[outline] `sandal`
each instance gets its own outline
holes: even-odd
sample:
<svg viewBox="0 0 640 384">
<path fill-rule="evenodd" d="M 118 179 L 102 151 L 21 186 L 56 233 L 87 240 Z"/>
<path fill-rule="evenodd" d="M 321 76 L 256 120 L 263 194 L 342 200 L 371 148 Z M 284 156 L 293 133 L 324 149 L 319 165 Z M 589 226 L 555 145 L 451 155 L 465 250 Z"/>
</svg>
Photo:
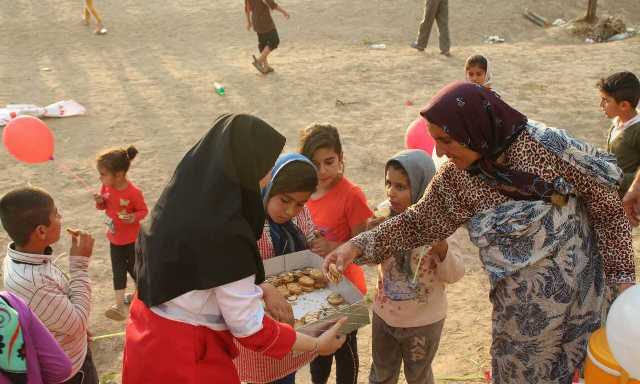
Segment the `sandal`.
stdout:
<svg viewBox="0 0 640 384">
<path fill-rule="evenodd" d="M 106 28 L 102 27 L 103 28 L 97 29 L 94 33 L 97 35 L 103 35 L 107 34 L 108 30 Z"/>
<path fill-rule="evenodd" d="M 252 55 L 253 59 L 253 65 L 260 73 L 265 74 L 269 71 L 262 66 L 260 64 L 255 56 L 256 55 Z"/>
</svg>

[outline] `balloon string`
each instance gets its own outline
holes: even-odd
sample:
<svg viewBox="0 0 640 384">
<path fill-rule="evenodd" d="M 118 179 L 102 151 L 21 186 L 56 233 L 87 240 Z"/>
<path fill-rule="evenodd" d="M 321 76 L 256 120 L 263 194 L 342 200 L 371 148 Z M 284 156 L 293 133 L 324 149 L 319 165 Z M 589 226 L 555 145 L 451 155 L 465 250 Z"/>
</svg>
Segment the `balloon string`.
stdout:
<svg viewBox="0 0 640 384">
<path fill-rule="evenodd" d="M 78 181 L 85 190 L 87 192 L 92 195 L 94 194 L 94 191 L 92 187 L 83 179 L 72 170 L 64 164 L 65 163 L 55 161 L 55 163 L 61 170 L 65 172 L 71 176 L 77 181 Z"/>
</svg>

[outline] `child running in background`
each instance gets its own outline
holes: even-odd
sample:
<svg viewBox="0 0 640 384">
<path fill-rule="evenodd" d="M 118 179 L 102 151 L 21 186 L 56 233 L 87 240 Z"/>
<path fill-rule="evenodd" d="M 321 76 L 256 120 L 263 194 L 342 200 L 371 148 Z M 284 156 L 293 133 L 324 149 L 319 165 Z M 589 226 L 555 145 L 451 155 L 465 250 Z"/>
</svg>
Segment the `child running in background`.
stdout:
<svg viewBox="0 0 640 384">
<path fill-rule="evenodd" d="M 107 33 L 107 29 L 103 25 L 102 20 L 99 15 L 93 3 L 93 0 L 84 0 L 83 15 L 83 20 L 86 26 L 90 25 L 91 17 L 92 15 L 96 20 L 96 25 L 95 34 L 99 35 L 103 35 Z"/>
<path fill-rule="evenodd" d="M 259 48 L 260 56 L 257 58 L 253 55 L 253 64 L 260 73 L 265 74 L 275 71 L 268 63 L 267 59 L 271 52 L 275 50 L 279 46 L 280 40 L 275 24 L 271 16 L 271 10 L 275 10 L 281 13 L 286 19 L 290 18 L 289 14 L 273 0 L 245 0 L 245 11 L 247 22 L 247 31 L 253 29 L 258 35 Z"/>
<path fill-rule="evenodd" d="M 640 115 L 636 109 L 640 98 L 640 81 L 632 72 L 618 72 L 605 79 L 601 79 L 598 84 L 601 98 L 601 108 L 607 117 L 613 120 L 607 140 L 607 150 L 615 155 L 618 166 L 622 169 L 624 176 L 620 190 L 620 195 L 624 196 L 631 184 L 637 171 L 640 167 Z"/>
<path fill-rule="evenodd" d="M 315 124 L 303 130 L 301 139 L 300 152 L 314 163 L 318 171 L 318 188 L 307 203 L 315 226 L 328 241 L 311 245 L 311 250 L 319 255 L 324 256 L 341 244 L 366 229 L 367 221 L 372 215 L 362 190 L 344 176 L 343 152 L 338 131 L 334 126 L 326 124 Z M 347 336 L 347 342 L 335 353 L 336 365 L 336 384 L 357 383 L 359 364 L 357 349 L 356 330 Z M 316 358 L 311 364 L 311 376 L 314 384 L 326 383 L 331 371 L 333 356 Z M 348 279 L 365 295 L 366 285 L 364 273 L 360 266 L 353 264 L 344 271 L 344 276 Z"/>
<path fill-rule="evenodd" d="M 104 210 L 107 217 L 107 231 L 106 235 L 110 243 L 110 249 L 115 295 L 115 304 L 105 312 L 105 316 L 113 320 L 122 321 L 126 319 L 127 315 L 126 304 L 130 303 L 130 296 L 128 296 L 125 304 L 125 291 L 127 283 L 127 271 L 134 281 L 136 277 L 134 268 L 135 260 L 135 242 L 140 229 L 140 221 L 145 218 L 148 212 L 142 193 L 127 177 L 131 162 L 136 156 L 138 152 L 135 147 L 131 146 L 126 149 L 122 148 L 108 150 L 100 154 L 97 158 L 97 167 L 102 185 L 100 193 L 94 195 L 97 210 Z"/>
<path fill-rule="evenodd" d="M 59 241 L 62 224 L 62 217 L 58 210 L 52 197 L 43 189 L 32 187 L 26 187 L 13 190 L 4 195 L 0 201 L 0 217 L 4 228 L 13 242 L 8 246 L 3 268 L 4 286 L 7 291 L 21 298 L 53 335 L 71 361 L 71 370 L 64 383 L 75 384 L 98 384 L 99 378 L 93 361 L 88 339 L 88 329 L 91 305 L 91 287 L 88 270 L 94 244 L 94 240 L 90 234 L 81 231 L 68 229 L 72 244 L 69 251 L 69 267 L 66 273 L 55 264 L 52 246 Z"/>
<path fill-rule="evenodd" d="M 378 267 L 378 284 L 373 307 L 372 336 L 372 363 L 369 380 L 370 384 L 397 384 L 401 366 L 404 362 L 404 374 L 408 384 L 434 384 L 431 364 L 437 351 L 447 309 L 446 286 L 461 279 L 464 274 L 464 267 L 459 257 L 451 252 L 447 253 L 447 241 L 442 241 L 431 248 L 421 247 L 390 257 Z M 380 218 L 371 220 L 371 224 L 376 225 L 385 220 L 389 214 L 394 216 L 403 212 L 421 198 L 435 171 L 434 163 L 423 150 L 404 150 L 387 161 L 385 168 L 385 188 L 388 199 L 385 203 L 391 209 L 381 214 L 376 213 Z"/>
<path fill-rule="evenodd" d="M 488 66 L 488 60 L 484 56 L 480 55 L 473 55 L 468 57 L 465 64 L 465 74 L 467 81 L 480 85 L 488 89 L 492 89 L 492 76 L 489 70 Z"/>
</svg>

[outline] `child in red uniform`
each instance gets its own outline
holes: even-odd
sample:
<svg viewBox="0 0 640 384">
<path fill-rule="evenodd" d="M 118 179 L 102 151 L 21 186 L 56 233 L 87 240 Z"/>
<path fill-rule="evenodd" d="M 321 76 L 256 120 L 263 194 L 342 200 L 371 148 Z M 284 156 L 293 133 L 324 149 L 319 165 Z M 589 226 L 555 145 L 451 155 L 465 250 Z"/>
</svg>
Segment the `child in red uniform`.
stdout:
<svg viewBox="0 0 640 384">
<path fill-rule="evenodd" d="M 344 169 L 342 147 L 337 129 L 330 125 L 315 124 L 305 129 L 302 134 L 300 152 L 312 161 L 318 170 L 318 188 L 307 203 L 314 223 L 318 229 L 329 242 L 311 245 L 311 250 L 323 257 L 339 245 L 366 229 L 367 221 L 372 215 L 364 194 L 360 188 L 351 182 L 343 175 Z M 347 336 L 347 340 L 341 349 L 336 352 L 336 379 L 338 384 L 357 382 L 358 368 L 359 364 L 357 351 L 356 330 Z M 316 358 L 310 365 L 313 384 L 326 383 L 330 374 L 333 356 Z M 362 293 L 366 293 L 366 285 L 364 273 L 359 266 L 352 265 L 344 271 L 344 276 L 352 282 Z"/>
<path fill-rule="evenodd" d="M 135 158 L 138 152 L 135 147 L 131 146 L 126 149 L 121 148 L 108 150 L 100 154 L 97 159 L 97 167 L 102 185 L 100 193 L 94 195 L 97 209 L 105 211 L 107 218 L 107 237 L 110 243 L 110 248 L 115 296 L 115 304 L 105 312 L 105 316 L 113 320 L 122 321 L 126 319 L 125 292 L 128 272 L 134 280 L 136 276 L 134 271 L 135 257 L 135 243 L 140 227 L 140 221 L 144 219 L 148 213 L 142 192 L 126 177 L 131 161 Z"/>
</svg>

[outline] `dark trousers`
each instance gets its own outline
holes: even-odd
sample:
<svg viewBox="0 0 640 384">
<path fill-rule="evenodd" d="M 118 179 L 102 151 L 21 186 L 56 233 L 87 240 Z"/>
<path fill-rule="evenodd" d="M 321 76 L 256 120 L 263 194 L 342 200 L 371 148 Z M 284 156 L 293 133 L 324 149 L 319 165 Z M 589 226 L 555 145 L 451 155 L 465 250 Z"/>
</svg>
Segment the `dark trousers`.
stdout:
<svg viewBox="0 0 640 384">
<path fill-rule="evenodd" d="M 71 378 L 62 384 L 99 384 L 99 379 L 97 371 L 93 361 L 91 351 L 88 346 L 87 354 L 84 362 L 82 366 L 78 372 Z"/>
<path fill-rule="evenodd" d="M 346 336 L 346 340 L 342 347 L 336 351 L 335 355 L 325 356 L 320 356 L 311 362 L 310 366 L 310 370 L 313 384 L 326 384 L 330 375 L 334 356 L 336 361 L 336 384 L 356 384 L 358 376 L 359 362 L 357 347 L 357 330 Z"/>
<path fill-rule="evenodd" d="M 135 243 L 131 243 L 124 245 L 118 245 L 110 244 L 110 252 L 112 267 L 114 290 L 122 290 L 126 288 L 127 284 L 127 271 L 135 282 L 136 277 L 134 268 L 135 262 Z"/>
<path fill-rule="evenodd" d="M 444 320 L 422 327 L 400 328 L 389 326 L 374 311 L 372 325 L 372 365 L 369 377 L 369 384 L 397 384 L 401 367 L 404 362 L 404 374 L 407 384 L 435 384 L 431 364 L 437 352 L 444 323 Z"/>
<path fill-rule="evenodd" d="M 295 384 L 295 380 L 296 372 L 295 372 L 283 378 L 277 380 L 271 383 L 272 384 Z"/>
<path fill-rule="evenodd" d="M 434 21 L 437 22 L 439 33 L 439 45 L 441 53 L 448 53 L 450 49 L 450 41 L 448 21 L 448 0 L 426 0 L 425 7 L 425 11 L 422 23 L 420 24 L 419 35 L 417 41 L 417 47 L 426 48 L 428 43 L 431 31 Z"/>
</svg>

